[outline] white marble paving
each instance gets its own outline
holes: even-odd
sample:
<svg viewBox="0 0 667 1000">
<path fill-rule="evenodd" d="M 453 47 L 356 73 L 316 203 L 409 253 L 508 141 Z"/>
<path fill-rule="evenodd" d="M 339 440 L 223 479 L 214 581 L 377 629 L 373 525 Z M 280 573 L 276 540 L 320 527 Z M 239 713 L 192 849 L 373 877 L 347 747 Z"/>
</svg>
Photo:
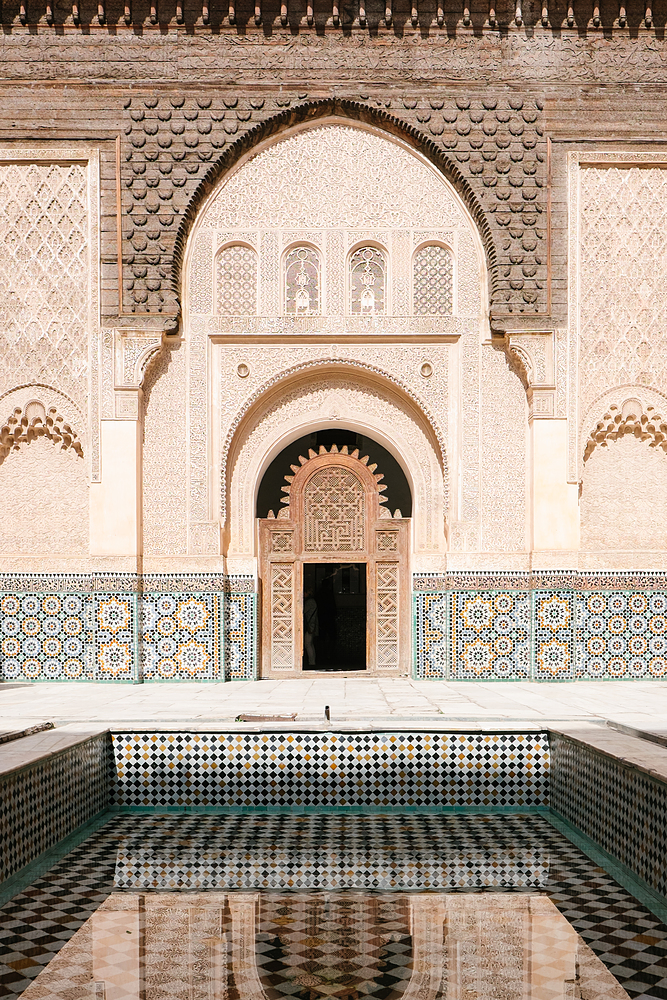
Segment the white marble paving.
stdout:
<svg viewBox="0 0 667 1000">
<path fill-rule="evenodd" d="M 0 730 L 14 730 L 44 721 L 65 722 L 117 723 L 147 721 L 198 721 L 231 722 L 240 714 L 275 715 L 297 712 L 297 722 L 316 722 L 323 719 L 325 705 L 330 705 L 331 721 L 368 722 L 409 720 L 467 722 L 513 721 L 540 722 L 579 720 L 614 720 L 640 729 L 667 730 L 667 682 L 619 681 L 563 683 L 417 681 L 405 678 L 356 678 L 331 676 L 235 683 L 167 683 L 138 685 L 91 683 L 68 683 L 0 684 Z"/>
</svg>

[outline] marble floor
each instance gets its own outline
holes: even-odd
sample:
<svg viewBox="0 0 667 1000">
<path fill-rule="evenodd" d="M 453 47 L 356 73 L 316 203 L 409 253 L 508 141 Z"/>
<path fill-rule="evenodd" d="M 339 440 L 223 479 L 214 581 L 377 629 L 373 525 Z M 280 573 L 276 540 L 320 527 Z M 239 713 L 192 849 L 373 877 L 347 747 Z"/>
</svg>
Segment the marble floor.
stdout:
<svg viewBox="0 0 667 1000">
<path fill-rule="evenodd" d="M 455 815 L 171 816 L 118 815 L 0 908 L 0 997 L 28 1000 L 220 1000 L 224 997 L 363 1000 L 441 1000 L 663 1000 L 667 995 L 667 928 L 540 815 Z"/>
<path fill-rule="evenodd" d="M 297 722 L 321 721 L 328 705 L 332 723 L 387 720 L 470 721 L 544 722 L 593 719 L 614 720 L 639 728 L 667 731 L 667 681 L 613 681 L 560 683 L 416 681 L 404 678 L 326 677 L 218 684 L 157 682 L 138 685 L 106 683 L 0 683 L 0 730 L 17 729 L 44 721 L 65 722 L 83 721 L 120 724 L 154 720 L 158 722 L 230 722 L 243 713 L 267 716 L 296 714 Z"/>
</svg>

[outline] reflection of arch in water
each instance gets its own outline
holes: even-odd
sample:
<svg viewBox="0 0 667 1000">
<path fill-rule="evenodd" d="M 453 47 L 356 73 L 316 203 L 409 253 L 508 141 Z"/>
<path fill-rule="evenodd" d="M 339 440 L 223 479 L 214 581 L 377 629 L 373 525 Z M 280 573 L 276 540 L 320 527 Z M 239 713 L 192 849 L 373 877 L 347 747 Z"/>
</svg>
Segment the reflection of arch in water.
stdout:
<svg viewBox="0 0 667 1000">
<path fill-rule="evenodd" d="M 444 968 L 443 938 L 446 907 L 441 896 L 413 895 L 396 902 L 398 908 L 402 902 L 407 902 L 399 930 L 391 930 L 384 936 L 411 941 L 411 956 L 395 954 L 393 964 L 397 972 L 407 967 L 413 969 L 407 982 L 400 974 L 395 977 L 394 995 L 405 1000 L 434 1000 L 440 994 Z M 260 893 L 229 895 L 229 903 L 232 922 L 232 964 L 237 991 L 246 1000 L 269 1000 L 271 994 L 279 995 L 258 969 L 255 934 L 261 899 Z M 312 995 L 356 996 L 362 979 L 351 972 L 337 983 L 338 987 L 333 994 L 330 983 L 322 982 L 323 990 L 317 990 L 323 977 L 313 973 L 312 966 L 318 962 L 321 967 L 326 961 L 326 934 L 322 921 L 318 924 L 308 920 L 309 914 L 297 912 L 307 904 L 294 899 L 283 900 L 297 916 L 296 924 L 307 946 L 301 956 L 290 942 L 284 961 L 284 968 L 296 970 L 291 979 L 299 979 Z M 341 896 L 332 901 L 329 895 L 320 898 L 330 906 L 337 901 L 349 911 L 356 910 L 349 919 L 353 927 L 355 952 L 360 956 L 363 970 L 374 969 L 386 980 L 391 978 L 392 958 L 388 950 L 381 953 L 381 924 L 373 920 L 370 912 L 378 903 L 373 897 Z M 334 944 L 340 959 L 341 941 L 331 933 L 329 943 Z M 323 956 L 313 962 L 309 961 L 308 951 Z M 342 964 L 341 973 L 347 968 Z"/>
</svg>

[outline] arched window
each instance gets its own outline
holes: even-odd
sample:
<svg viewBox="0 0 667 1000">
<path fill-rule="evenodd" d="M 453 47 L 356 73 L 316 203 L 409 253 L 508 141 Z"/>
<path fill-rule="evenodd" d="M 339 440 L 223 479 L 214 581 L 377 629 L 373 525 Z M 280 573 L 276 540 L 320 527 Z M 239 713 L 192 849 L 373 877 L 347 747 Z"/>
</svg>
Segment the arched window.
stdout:
<svg viewBox="0 0 667 1000">
<path fill-rule="evenodd" d="M 385 252 L 373 246 L 367 246 L 356 249 L 350 258 L 350 310 L 351 314 L 372 315 L 384 315 L 386 307 L 387 262 Z"/>
<path fill-rule="evenodd" d="M 218 253 L 216 270 L 217 282 L 217 310 L 219 315 L 229 315 L 244 316 L 257 315 L 257 256 L 254 250 L 242 244 L 236 244 L 225 247 Z"/>
<path fill-rule="evenodd" d="M 288 315 L 305 316 L 320 315 L 320 256 L 316 249 L 308 246 L 293 247 L 286 255 L 284 265 L 285 297 L 285 311 Z"/>
<path fill-rule="evenodd" d="M 453 258 L 450 250 L 442 245 L 433 244 L 420 247 L 415 253 L 413 260 L 413 311 L 415 315 L 451 315 L 453 311 Z"/>
</svg>

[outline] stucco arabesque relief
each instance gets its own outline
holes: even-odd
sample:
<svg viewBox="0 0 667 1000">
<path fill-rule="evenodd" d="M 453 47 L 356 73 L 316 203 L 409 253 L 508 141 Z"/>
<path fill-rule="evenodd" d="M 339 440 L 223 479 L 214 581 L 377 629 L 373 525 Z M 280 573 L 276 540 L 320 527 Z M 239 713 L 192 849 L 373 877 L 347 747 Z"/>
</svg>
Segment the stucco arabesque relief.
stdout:
<svg viewBox="0 0 667 1000">
<path fill-rule="evenodd" d="M 4 449 L 15 448 L 37 436 L 45 436 L 87 459 L 93 478 L 99 471 L 98 400 L 99 274 L 91 262 L 99 259 L 99 151 L 94 148 L 34 143 L 27 145 L 0 146 L 0 229 L 6 253 L 0 266 L 0 352 L 4 361 L 0 383 L 0 414 Z"/>
<path fill-rule="evenodd" d="M 308 427 L 334 424 L 363 426 L 371 436 L 392 445 L 402 459 L 412 483 L 414 493 L 417 552 L 445 552 L 444 515 L 445 505 L 444 456 L 433 430 L 439 430 L 437 423 L 422 404 L 421 410 L 405 385 L 371 365 L 328 358 L 299 365 L 271 380 L 246 401 L 230 427 L 224 451 L 227 455 L 237 426 L 241 424 L 230 469 L 223 469 L 230 495 L 229 515 L 229 549 L 233 557 L 252 556 L 254 549 L 254 511 L 247 498 L 254 496 L 254 488 L 271 442 L 301 435 Z M 384 436 L 391 426 L 391 442 Z M 246 413 L 250 422 L 242 423 Z"/>
<path fill-rule="evenodd" d="M 667 192 L 667 156 L 663 153 L 607 150 L 588 153 L 574 152 L 567 154 L 570 215 L 569 248 L 570 374 L 570 466 L 581 483 L 586 462 L 595 448 L 628 432 L 662 448 L 667 401 L 662 390 L 667 376 L 667 309 L 664 296 L 664 261 L 667 255 L 667 236 L 653 209 L 655 198 Z"/>
</svg>

